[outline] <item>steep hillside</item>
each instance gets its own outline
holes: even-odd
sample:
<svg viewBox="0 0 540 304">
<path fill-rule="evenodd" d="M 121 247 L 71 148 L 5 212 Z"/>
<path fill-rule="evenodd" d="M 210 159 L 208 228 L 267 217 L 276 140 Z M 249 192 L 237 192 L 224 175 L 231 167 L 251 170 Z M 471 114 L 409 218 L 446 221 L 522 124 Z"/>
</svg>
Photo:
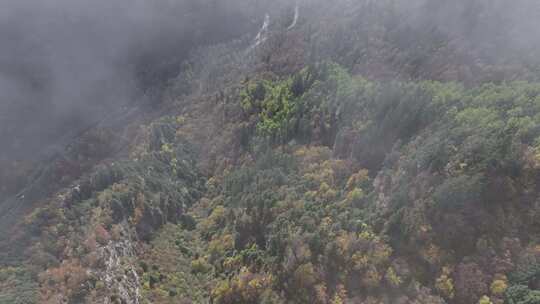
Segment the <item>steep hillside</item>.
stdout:
<svg viewBox="0 0 540 304">
<path fill-rule="evenodd" d="M 294 303 L 529 304 L 540 303 L 540 78 L 539 41 L 522 31 L 536 28 L 540 6 L 534 1 L 421 1 L 319 1 L 277 2 L 273 8 L 257 7 L 256 28 L 237 39 L 217 44 L 207 41 L 169 71 L 178 77 L 153 77 L 159 102 L 137 107 L 90 127 L 52 158 L 30 162 L 2 161 L 0 221 L 0 303 Z"/>
</svg>

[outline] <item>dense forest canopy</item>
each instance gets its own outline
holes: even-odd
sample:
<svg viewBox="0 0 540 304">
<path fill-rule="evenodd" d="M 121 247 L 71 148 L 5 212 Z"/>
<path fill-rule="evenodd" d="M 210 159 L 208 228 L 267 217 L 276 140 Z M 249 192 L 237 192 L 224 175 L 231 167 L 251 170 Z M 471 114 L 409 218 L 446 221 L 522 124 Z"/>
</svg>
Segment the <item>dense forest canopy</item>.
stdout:
<svg viewBox="0 0 540 304">
<path fill-rule="evenodd" d="M 540 2 L 533 0 L 356 0 L 278 0 L 156 0 L 5 0 L 0 6 L 0 292 L 0 304 L 63 303 L 213 303 L 217 304 L 302 303 L 331 304 L 540 304 L 540 27 Z"/>
</svg>

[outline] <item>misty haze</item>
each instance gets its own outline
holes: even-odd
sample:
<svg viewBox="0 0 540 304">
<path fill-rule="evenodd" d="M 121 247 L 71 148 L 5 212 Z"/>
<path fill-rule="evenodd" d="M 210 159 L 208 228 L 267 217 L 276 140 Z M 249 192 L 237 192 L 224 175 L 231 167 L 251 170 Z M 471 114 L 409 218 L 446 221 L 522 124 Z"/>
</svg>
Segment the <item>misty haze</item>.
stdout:
<svg viewBox="0 0 540 304">
<path fill-rule="evenodd" d="M 0 304 L 63 304 L 96 303 L 125 304 L 174 303 L 251 304 L 267 303 L 360 304 L 540 304 L 540 1 L 534 0 L 124 0 L 0 0 Z"/>
</svg>

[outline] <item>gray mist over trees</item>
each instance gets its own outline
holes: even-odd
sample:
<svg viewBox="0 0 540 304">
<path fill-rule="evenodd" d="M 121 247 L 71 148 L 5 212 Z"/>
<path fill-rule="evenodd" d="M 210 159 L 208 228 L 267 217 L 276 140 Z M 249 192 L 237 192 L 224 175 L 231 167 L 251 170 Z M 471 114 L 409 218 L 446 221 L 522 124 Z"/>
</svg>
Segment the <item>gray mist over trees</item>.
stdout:
<svg viewBox="0 0 540 304">
<path fill-rule="evenodd" d="M 226 4 L 221 1 L 191 1 L 99 0 L 95 1 L 77 0 L 3 0 L 0 4 L 0 106 L 0 158 L 31 158 L 44 146 L 57 140 L 60 136 L 74 132 L 122 106 L 132 103 L 144 93 L 167 78 L 174 77 L 179 73 L 179 65 L 189 51 L 198 46 L 236 37 L 247 30 L 248 20 L 233 1 Z"/>
<path fill-rule="evenodd" d="M 411 54 L 407 60 L 423 63 L 423 49 L 422 39 L 441 39 L 441 44 L 453 44 L 464 65 L 485 65 L 491 63 L 527 66 L 533 70 L 538 66 L 535 51 L 539 49 L 540 5 L 535 0 L 502 1 L 472 0 L 447 1 L 435 0 L 397 1 L 364 1 L 360 7 L 355 1 L 279 1 L 268 3 L 264 1 L 168 0 L 94 0 L 3 0 L 0 6 L 0 131 L 0 159 L 31 158 L 45 146 L 94 122 L 99 118 L 139 99 L 149 90 L 178 75 L 181 64 L 191 50 L 203 45 L 224 41 L 247 34 L 256 34 L 266 14 L 271 12 L 272 22 L 284 19 L 279 14 L 290 14 L 284 28 L 305 18 L 346 18 L 352 8 L 365 10 L 364 19 L 350 21 L 360 29 L 371 26 L 382 19 L 377 14 L 377 7 L 393 7 L 399 19 L 392 17 L 387 21 L 397 23 L 393 31 L 386 34 L 396 44 L 395 48 L 407 50 Z M 343 40 L 332 44 L 346 46 L 346 40 L 363 38 L 343 36 Z M 327 16 L 310 15 L 311 11 L 325 12 Z M 298 4 L 300 20 L 293 20 Z M 319 6 L 327 6 L 328 10 L 321 10 Z"/>
</svg>

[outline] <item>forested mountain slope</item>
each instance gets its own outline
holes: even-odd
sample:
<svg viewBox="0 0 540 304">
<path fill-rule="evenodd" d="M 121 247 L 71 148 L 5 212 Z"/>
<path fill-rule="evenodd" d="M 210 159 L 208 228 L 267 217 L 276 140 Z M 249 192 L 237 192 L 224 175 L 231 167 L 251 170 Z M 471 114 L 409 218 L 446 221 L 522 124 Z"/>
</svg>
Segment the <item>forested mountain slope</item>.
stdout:
<svg viewBox="0 0 540 304">
<path fill-rule="evenodd" d="M 0 256 L 0 303 L 302 303 L 527 304 L 540 303 L 540 77 L 539 41 L 535 36 L 540 8 L 536 1 L 346 1 L 306 1 L 274 3 L 272 9 L 259 6 L 253 22 L 258 27 L 235 39 L 219 43 L 205 42 L 174 68 L 178 77 L 154 77 L 150 83 L 157 83 L 159 102 L 128 108 L 124 119 L 102 122 L 83 132 L 52 160 L 0 162 L 2 186 Z"/>
</svg>

